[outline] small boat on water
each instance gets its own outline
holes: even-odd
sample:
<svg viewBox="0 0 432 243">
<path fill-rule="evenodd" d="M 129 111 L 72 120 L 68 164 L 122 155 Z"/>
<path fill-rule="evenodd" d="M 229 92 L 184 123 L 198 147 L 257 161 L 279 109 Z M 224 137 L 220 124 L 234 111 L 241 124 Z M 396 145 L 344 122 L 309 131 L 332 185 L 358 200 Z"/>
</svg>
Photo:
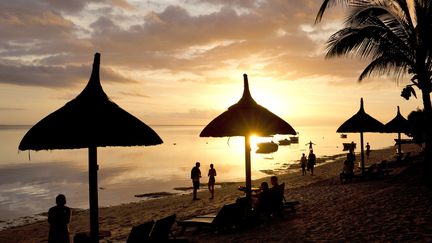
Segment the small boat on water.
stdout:
<svg viewBox="0 0 432 243">
<path fill-rule="evenodd" d="M 290 139 L 291 143 L 296 144 L 300 143 L 299 142 L 299 137 L 297 132 L 297 135 L 293 136 L 290 137 Z"/>
<path fill-rule="evenodd" d="M 289 145 L 291 144 L 291 140 L 286 138 L 278 141 L 280 146 L 284 146 Z"/>
<path fill-rule="evenodd" d="M 257 143 L 258 149 L 257 148 L 256 153 L 272 153 L 277 151 L 278 149 L 278 144 L 273 142 L 267 142 Z"/>
<path fill-rule="evenodd" d="M 351 149 L 351 148 L 356 149 L 356 143 L 350 142 L 352 143 L 343 143 L 343 151 L 347 151 Z"/>
</svg>

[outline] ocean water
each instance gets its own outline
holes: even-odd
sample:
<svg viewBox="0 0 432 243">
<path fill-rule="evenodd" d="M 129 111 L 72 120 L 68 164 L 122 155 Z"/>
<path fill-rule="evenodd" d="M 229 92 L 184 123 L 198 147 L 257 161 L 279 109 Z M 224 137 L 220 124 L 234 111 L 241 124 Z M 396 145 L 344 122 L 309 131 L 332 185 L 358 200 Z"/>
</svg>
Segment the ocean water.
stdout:
<svg viewBox="0 0 432 243">
<path fill-rule="evenodd" d="M 99 206 L 107 206 L 142 200 L 133 195 L 154 192 L 168 192 L 181 193 L 173 188 L 191 186 L 190 171 L 196 161 L 201 161 L 202 181 L 206 182 L 210 162 L 214 164 L 217 171 L 216 181 L 244 181 L 244 137 L 220 138 L 200 138 L 199 134 L 204 126 L 163 126 L 153 125 L 152 127 L 164 141 L 163 145 L 143 147 L 116 147 L 98 148 L 99 181 Z M 61 193 L 66 195 L 68 206 L 76 208 L 88 208 L 88 151 L 84 149 L 39 151 L 18 151 L 18 144 L 31 126 L 0 126 L 0 222 L 47 211 L 49 207 L 54 205 L 55 196 Z M 268 170 L 285 169 L 289 164 L 297 163 L 302 153 L 308 153 L 308 141 L 314 142 L 314 151 L 318 157 L 342 153 L 342 143 L 354 141 L 359 145 L 359 134 L 348 134 L 348 138 L 342 139 L 336 131 L 337 127 L 324 126 L 320 127 L 294 127 L 299 133 L 299 143 L 286 146 L 280 146 L 277 152 L 270 154 L 258 154 L 254 152 L 257 148 L 255 143 L 263 141 L 277 141 L 289 136 L 275 136 L 271 138 L 253 138 L 251 158 L 252 162 L 252 179 L 257 179 L 268 175 L 262 172 Z M 372 150 L 394 145 L 395 134 L 366 133 L 363 138 L 370 143 Z"/>
</svg>

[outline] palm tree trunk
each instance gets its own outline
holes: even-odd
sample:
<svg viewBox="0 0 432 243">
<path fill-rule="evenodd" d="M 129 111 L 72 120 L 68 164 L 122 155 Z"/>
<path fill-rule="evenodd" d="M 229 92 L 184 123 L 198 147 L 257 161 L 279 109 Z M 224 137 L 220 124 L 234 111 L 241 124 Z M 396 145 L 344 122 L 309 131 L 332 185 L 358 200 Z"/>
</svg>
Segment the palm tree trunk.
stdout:
<svg viewBox="0 0 432 243">
<path fill-rule="evenodd" d="M 432 185 L 432 129 L 430 128 L 430 124 L 432 124 L 432 106 L 431 102 L 430 97 L 429 87 L 422 89 L 422 96 L 424 108 L 425 130 L 425 152 L 423 175 L 424 182 L 429 185 Z"/>
</svg>

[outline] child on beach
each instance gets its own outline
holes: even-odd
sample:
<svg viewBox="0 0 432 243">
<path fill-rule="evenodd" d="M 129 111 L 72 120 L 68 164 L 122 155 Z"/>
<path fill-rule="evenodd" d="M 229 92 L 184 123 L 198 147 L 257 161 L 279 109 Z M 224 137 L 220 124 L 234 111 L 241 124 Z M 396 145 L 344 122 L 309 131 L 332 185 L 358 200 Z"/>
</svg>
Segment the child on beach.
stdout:
<svg viewBox="0 0 432 243">
<path fill-rule="evenodd" d="M 306 171 L 307 159 L 304 153 L 302 153 L 302 156 L 300 160 L 300 165 L 302 170 L 302 174 L 303 176 L 306 175 Z"/>
<path fill-rule="evenodd" d="M 208 185 L 209 190 L 211 194 L 210 200 L 214 198 L 214 194 L 215 188 L 214 190 L 215 182 L 216 170 L 214 169 L 214 165 L 212 164 L 210 164 L 210 168 L 208 174 L 209 178 Z"/>
<path fill-rule="evenodd" d="M 66 202 L 66 198 L 63 194 L 59 194 L 56 198 L 56 206 L 50 208 L 48 212 L 48 221 L 50 225 L 49 232 L 48 243 L 70 243 L 68 224 L 70 221 L 71 215 L 71 211 L 69 207 L 65 206 Z"/>
<path fill-rule="evenodd" d="M 200 166 L 200 162 L 196 162 L 196 163 L 195 167 L 192 168 L 191 173 L 191 177 L 193 184 L 193 200 L 199 200 L 199 198 L 197 196 L 197 191 L 199 188 L 200 184 L 201 172 L 199 168 Z"/>
</svg>

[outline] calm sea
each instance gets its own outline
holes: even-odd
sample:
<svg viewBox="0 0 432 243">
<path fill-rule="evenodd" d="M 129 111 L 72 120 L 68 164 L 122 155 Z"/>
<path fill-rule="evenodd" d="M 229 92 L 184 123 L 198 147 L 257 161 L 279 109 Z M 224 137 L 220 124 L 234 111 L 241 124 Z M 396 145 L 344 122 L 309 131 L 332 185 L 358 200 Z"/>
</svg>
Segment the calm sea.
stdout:
<svg viewBox="0 0 432 243">
<path fill-rule="evenodd" d="M 221 138 L 200 138 L 199 134 L 204 126 L 162 126 L 154 125 L 152 127 L 164 141 L 163 145 L 144 147 L 120 147 L 98 148 L 99 178 L 99 206 L 106 206 L 141 200 L 133 195 L 152 192 L 178 192 L 173 188 L 190 186 L 190 171 L 196 161 L 200 161 L 204 183 L 210 162 L 214 164 L 217 171 L 217 181 L 244 181 L 244 141 L 243 137 Z M 67 196 L 68 206 L 76 208 L 88 208 L 87 149 L 40 151 L 18 151 L 18 143 L 31 126 L 0 126 L 0 221 L 46 212 L 48 208 L 54 204 L 54 197 L 61 192 Z M 335 132 L 337 127 L 295 127 L 299 134 L 299 144 L 280 146 L 277 152 L 265 155 L 252 152 L 252 178 L 257 179 L 267 175 L 261 171 L 285 168 L 290 164 L 298 162 L 302 152 L 306 153 L 308 148 L 305 144 L 311 141 L 316 144 L 314 150 L 318 157 L 342 153 L 342 143 L 354 141 L 359 144 L 359 134 L 348 134 L 348 139 L 343 139 Z M 364 140 L 370 142 L 372 149 L 393 146 L 395 134 L 379 134 L 367 133 Z M 273 138 L 257 138 L 252 141 L 271 141 Z M 286 138 L 288 136 L 274 136 L 273 141 Z M 256 145 L 252 145 L 252 151 L 256 151 Z"/>
</svg>

